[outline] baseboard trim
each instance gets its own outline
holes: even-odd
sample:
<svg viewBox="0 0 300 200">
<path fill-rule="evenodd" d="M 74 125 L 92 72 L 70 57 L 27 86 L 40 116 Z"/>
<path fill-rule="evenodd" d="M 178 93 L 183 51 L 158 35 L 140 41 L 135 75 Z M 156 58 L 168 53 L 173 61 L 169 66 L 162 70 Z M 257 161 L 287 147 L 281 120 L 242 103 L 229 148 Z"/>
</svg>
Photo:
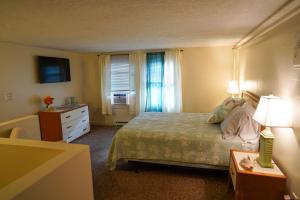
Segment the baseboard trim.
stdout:
<svg viewBox="0 0 300 200">
<path fill-rule="evenodd" d="M 113 124 L 114 123 L 110 122 L 105 121 L 107 122 L 103 121 L 90 121 L 91 126 L 92 125 L 105 126 L 113 126 Z"/>
</svg>

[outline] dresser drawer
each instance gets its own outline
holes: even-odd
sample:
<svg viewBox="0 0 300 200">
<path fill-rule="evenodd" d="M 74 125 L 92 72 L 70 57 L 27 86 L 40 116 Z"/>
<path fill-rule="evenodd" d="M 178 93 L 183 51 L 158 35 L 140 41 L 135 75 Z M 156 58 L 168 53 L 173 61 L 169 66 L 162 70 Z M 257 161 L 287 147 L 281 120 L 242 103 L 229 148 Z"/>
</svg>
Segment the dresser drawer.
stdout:
<svg viewBox="0 0 300 200">
<path fill-rule="evenodd" d="M 74 111 L 70 111 L 68 112 L 62 113 L 61 116 L 61 123 L 64 123 L 74 120 L 76 117 L 74 113 Z"/>
<path fill-rule="evenodd" d="M 63 135 L 68 133 L 74 130 L 75 129 L 76 129 L 85 124 L 89 123 L 89 116 L 88 114 L 84 114 L 86 115 L 80 118 L 75 119 L 71 121 L 66 122 L 63 124 L 62 125 L 62 131 Z"/>
<path fill-rule="evenodd" d="M 80 118 L 84 116 L 88 115 L 88 108 L 89 107 L 85 106 L 80 108 L 67 112 L 61 114 L 61 123 L 65 123 L 71 121 L 75 119 Z"/>
<path fill-rule="evenodd" d="M 230 166 L 229 171 L 231 178 L 234 189 L 235 191 L 236 189 L 236 178 L 237 174 L 235 168 L 234 162 L 231 157 L 230 162 Z"/>
<path fill-rule="evenodd" d="M 63 140 L 69 143 L 70 142 L 81 136 L 86 133 L 90 131 L 90 127 L 89 123 L 85 123 L 83 124 L 82 124 L 69 132 L 64 134 L 63 136 Z"/>
<path fill-rule="evenodd" d="M 74 120 L 76 118 L 80 118 L 84 116 L 88 115 L 88 108 L 89 107 L 86 106 L 82 107 L 73 111 L 72 111 L 74 116 Z"/>
</svg>

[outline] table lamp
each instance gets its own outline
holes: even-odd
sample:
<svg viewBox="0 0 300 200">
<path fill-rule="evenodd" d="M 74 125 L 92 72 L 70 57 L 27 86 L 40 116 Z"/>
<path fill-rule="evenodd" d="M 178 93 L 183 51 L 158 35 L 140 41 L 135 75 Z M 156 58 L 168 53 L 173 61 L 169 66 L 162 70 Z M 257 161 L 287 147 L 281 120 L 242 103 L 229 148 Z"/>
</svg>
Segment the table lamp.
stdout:
<svg viewBox="0 0 300 200">
<path fill-rule="evenodd" d="M 257 108 L 253 117 L 253 119 L 259 123 L 263 126 L 265 126 L 264 130 L 260 132 L 260 145 L 259 156 L 257 159 L 258 163 L 263 167 L 269 168 L 273 168 L 272 161 L 273 140 L 275 138 L 271 130 L 271 127 L 290 127 L 290 119 L 287 107 L 286 107 L 282 98 L 271 95 L 269 96 L 262 96 L 259 101 Z"/>
<path fill-rule="evenodd" d="M 233 98 L 236 97 L 234 96 L 239 94 L 238 82 L 234 80 L 231 80 L 229 83 L 228 87 L 227 92 L 232 95 Z"/>
</svg>

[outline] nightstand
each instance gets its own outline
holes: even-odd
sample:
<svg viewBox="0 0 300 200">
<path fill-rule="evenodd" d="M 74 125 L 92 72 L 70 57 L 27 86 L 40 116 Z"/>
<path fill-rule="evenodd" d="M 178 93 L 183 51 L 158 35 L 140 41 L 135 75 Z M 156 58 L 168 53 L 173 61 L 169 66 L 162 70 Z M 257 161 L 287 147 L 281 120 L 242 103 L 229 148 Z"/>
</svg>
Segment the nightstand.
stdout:
<svg viewBox="0 0 300 200">
<path fill-rule="evenodd" d="M 232 150 L 230 152 L 230 159 L 229 178 L 235 192 L 235 199 L 238 200 L 274 200 L 278 199 L 282 200 L 284 195 L 286 191 L 286 177 L 273 161 L 274 168 L 262 168 L 256 161 L 254 167 L 251 171 L 243 169 L 239 164 L 242 159 L 248 156 L 252 159 L 251 160 L 255 159 L 259 156 L 257 152 L 252 152 Z"/>
</svg>

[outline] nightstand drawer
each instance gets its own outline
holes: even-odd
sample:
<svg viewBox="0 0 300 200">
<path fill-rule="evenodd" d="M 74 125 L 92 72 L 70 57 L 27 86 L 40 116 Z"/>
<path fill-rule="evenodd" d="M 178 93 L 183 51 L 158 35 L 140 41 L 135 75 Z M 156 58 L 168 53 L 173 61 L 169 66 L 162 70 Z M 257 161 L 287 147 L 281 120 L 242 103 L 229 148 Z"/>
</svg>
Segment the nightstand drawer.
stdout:
<svg viewBox="0 0 300 200">
<path fill-rule="evenodd" d="M 235 167 L 234 162 L 231 157 L 230 162 L 230 166 L 229 171 L 231 178 L 234 189 L 235 191 L 236 189 L 236 181 L 237 173 Z"/>
</svg>

